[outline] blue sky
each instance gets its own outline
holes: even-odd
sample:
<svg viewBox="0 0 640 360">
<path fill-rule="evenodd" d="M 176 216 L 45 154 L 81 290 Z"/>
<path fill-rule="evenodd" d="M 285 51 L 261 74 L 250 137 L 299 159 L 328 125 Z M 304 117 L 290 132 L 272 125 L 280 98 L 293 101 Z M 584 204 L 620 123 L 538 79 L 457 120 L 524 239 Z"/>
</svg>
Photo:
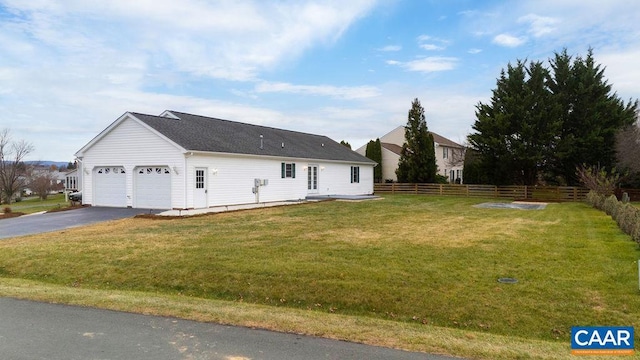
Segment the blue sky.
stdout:
<svg viewBox="0 0 640 360">
<path fill-rule="evenodd" d="M 571 54 L 584 55 L 592 46 L 596 61 L 606 67 L 605 75 L 623 100 L 640 98 L 640 4 L 633 0 L 528 0 L 514 1 L 426 0 L 274 1 L 252 0 L 218 1 L 194 0 L 120 0 L 100 1 L 78 0 L 0 0 L 0 129 L 9 127 L 14 139 L 30 141 L 36 149 L 27 160 L 72 161 L 75 152 L 126 111 L 158 114 L 167 109 L 324 135 L 351 143 L 354 149 L 406 123 L 412 100 L 417 97 L 424 106 L 429 129 L 459 143 L 464 141 L 475 119 L 475 104 L 488 101 L 501 69 L 518 59 L 545 61 L 564 48 Z"/>
</svg>

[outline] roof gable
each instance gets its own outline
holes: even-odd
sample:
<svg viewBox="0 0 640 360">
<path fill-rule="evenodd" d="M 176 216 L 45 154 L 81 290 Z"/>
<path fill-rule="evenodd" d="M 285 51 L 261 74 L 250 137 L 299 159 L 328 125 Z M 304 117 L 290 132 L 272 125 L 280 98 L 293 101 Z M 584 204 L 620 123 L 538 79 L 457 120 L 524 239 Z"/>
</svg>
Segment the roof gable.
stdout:
<svg viewBox="0 0 640 360">
<path fill-rule="evenodd" d="M 325 136 L 311 134 L 249 124 L 185 113 L 173 111 L 164 111 L 162 116 L 158 116 L 136 113 L 131 113 L 135 118 L 187 151 L 196 151 L 284 157 L 366 163 L 376 164 L 373 161 L 349 149 Z"/>
<path fill-rule="evenodd" d="M 394 129 L 388 133 L 379 138 L 382 142 L 390 144 L 395 144 L 401 147 L 405 141 L 405 126 L 399 126 Z M 455 148 L 463 148 L 463 146 L 456 143 L 436 133 L 429 131 L 429 133 L 433 135 L 434 140 L 439 146 L 443 146 Z"/>
<path fill-rule="evenodd" d="M 146 124 L 136 117 L 134 113 L 126 112 L 112 123 L 106 128 L 97 135 L 90 141 L 79 150 L 75 154 L 75 156 L 80 157 L 84 156 L 84 153 L 104 138 L 118 127 L 125 121 L 133 121 L 140 125 L 159 137 L 168 142 L 182 151 L 185 150 L 179 147 L 181 146 L 165 136 Z"/>
</svg>

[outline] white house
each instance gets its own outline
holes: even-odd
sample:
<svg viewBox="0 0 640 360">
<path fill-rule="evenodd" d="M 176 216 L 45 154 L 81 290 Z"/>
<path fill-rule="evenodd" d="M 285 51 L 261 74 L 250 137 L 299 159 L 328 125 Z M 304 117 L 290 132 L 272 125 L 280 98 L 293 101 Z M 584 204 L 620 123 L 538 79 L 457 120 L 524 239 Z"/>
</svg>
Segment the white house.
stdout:
<svg viewBox="0 0 640 360">
<path fill-rule="evenodd" d="M 463 161 L 464 147 L 444 137 L 433 132 L 430 132 L 434 139 L 434 145 L 436 158 L 436 162 L 438 169 L 437 173 L 448 178 L 450 183 L 454 183 L 458 181 L 463 182 Z M 396 171 L 405 139 L 405 126 L 399 126 L 380 138 L 382 150 L 382 177 L 383 181 L 397 181 Z M 364 156 L 366 150 L 366 144 L 355 151 Z"/>
<path fill-rule="evenodd" d="M 373 193 L 373 172 L 374 162 L 325 136 L 304 133 L 248 124 L 166 110 L 159 116 L 128 112 L 120 117 L 76 153 L 81 174 L 78 178 L 83 194 L 83 203 L 100 206 L 169 209 L 183 209 L 204 208 L 215 206 L 305 199 L 308 195 L 361 195 Z"/>
</svg>

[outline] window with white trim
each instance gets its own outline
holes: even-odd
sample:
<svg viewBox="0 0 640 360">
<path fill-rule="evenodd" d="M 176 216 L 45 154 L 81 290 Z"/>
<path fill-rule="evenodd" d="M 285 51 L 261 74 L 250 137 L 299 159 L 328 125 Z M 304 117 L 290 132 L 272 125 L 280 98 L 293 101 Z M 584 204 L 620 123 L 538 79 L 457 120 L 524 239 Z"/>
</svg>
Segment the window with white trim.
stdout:
<svg viewBox="0 0 640 360">
<path fill-rule="evenodd" d="M 351 183 L 359 183 L 360 178 L 359 169 L 360 169 L 359 166 L 351 166 Z"/>
</svg>

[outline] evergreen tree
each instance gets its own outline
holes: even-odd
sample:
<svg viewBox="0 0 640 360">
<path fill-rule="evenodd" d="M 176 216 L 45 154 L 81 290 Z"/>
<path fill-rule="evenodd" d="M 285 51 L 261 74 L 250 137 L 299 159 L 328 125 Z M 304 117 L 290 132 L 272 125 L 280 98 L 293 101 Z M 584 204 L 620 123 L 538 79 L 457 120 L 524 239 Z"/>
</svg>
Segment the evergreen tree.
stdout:
<svg viewBox="0 0 640 360">
<path fill-rule="evenodd" d="M 530 185 L 535 183 L 548 167 L 547 161 L 554 146 L 555 135 L 560 127 L 557 121 L 558 108 L 546 86 L 548 72 L 540 62 L 531 62 L 527 68 L 524 62 L 518 61 L 515 66 L 509 64 L 506 72 L 502 71 L 490 104 L 477 104 L 477 120 L 473 126 L 476 133 L 469 135 L 469 142 L 480 154 L 481 161 L 480 166 L 487 176 L 489 182 L 500 185 L 513 183 Z"/>
<path fill-rule="evenodd" d="M 480 169 L 484 172 L 488 181 L 495 184 L 537 184 L 540 180 L 572 185 L 577 184 L 576 166 L 583 164 L 612 168 L 615 161 L 615 134 L 626 125 L 633 123 L 639 102 L 626 104 L 611 93 L 611 86 L 607 84 L 600 66 L 595 64 L 591 49 L 585 59 L 578 57 L 573 61 L 565 50 L 550 61 L 551 71 L 538 62 L 531 62 L 528 67 L 521 60 L 514 66 L 508 64 L 507 71 L 502 70 L 489 104 L 478 103 L 476 113 L 477 119 L 472 128 L 476 131 L 468 137 L 470 144 L 478 153 Z"/>
<path fill-rule="evenodd" d="M 342 140 L 341 139 L 340 144 L 350 149 L 352 149 L 350 144 L 344 140 Z"/>
<path fill-rule="evenodd" d="M 367 145 L 365 152 L 365 156 L 370 159 L 376 162 L 378 164 L 374 168 L 374 182 L 378 183 L 382 182 L 382 152 L 381 143 L 378 137 L 375 141 L 371 140 Z"/>
<path fill-rule="evenodd" d="M 486 176 L 486 172 L 482 170 L 480 155 L 478 151 L 472 149 L 468 149 L 465 153 L 463 167 L 463 176 L 465 184 L 485 184 L 490 182 Z"/>
<path fill-rule="evenodd" d="M 433 137 L 428 131 L 424 110 L 417 98 L 412 103 L 412 107 L 408 114 L 408 120 L 405 129 L 405 140 L 402 149 L 398 167 L 396 173 L 399 182 L 424 183 L 431 183 L 435 182 L 437 169 L 435 154 Z"/>
<path fill-rule="evenodd" d="M 579 183 L 576 174 L 576 166 L 586 164 L 610 169 L 615 166 L 615 135 L 621 129 L 634 123 L 638 105 L 638 101 L 625 103 L 614 93 L 604 77 L 604 69 L 594 61 L 592 48 L 588 50 L 587 58 L 576 57 L 574 61 L 565 51 L 555 54 L 555 58 L 550 61 L 554 74 L 548 86 L 561 107 L 561 129 L 555 154 L 553 173 L 559 182 L 574 185 Z"/>
</svg>

